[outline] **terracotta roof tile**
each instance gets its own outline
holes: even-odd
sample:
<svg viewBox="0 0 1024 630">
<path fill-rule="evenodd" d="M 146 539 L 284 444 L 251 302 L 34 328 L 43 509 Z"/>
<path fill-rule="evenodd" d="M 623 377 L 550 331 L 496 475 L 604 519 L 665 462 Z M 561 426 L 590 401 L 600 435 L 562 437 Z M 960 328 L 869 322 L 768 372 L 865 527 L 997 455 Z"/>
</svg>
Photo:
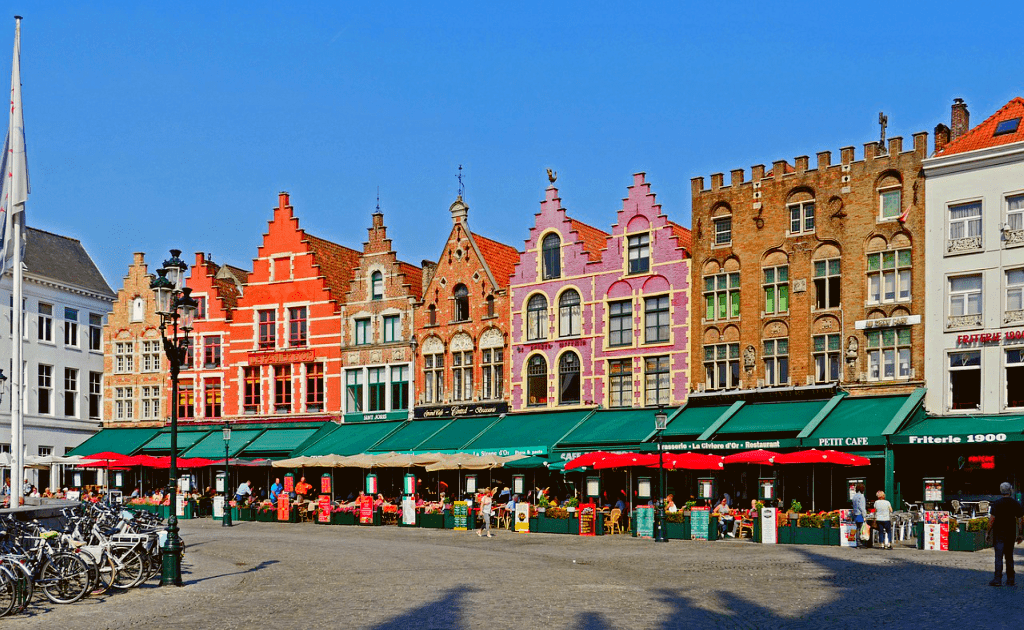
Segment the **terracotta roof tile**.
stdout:
<svg viewBox="0 0 1024 630">
<path fill-rule="evenodd" d="M 399 261 L 398 263 L 400 271 L 404 274 L 406 283 L 410 285 L 410 292 L 419 300 L 422 296 L 423 286 L 422 288 L 423 272 L 421 268 L 411 264 Z"/>
<path fill-rule="evenodd" d="M 334 301 L 342 302 L 359 263 L 360 252 L 314 236 L 306 233 L 305 236 L 314 257 L 314 261 L 319 267 Z"/>
<path fill-rule="evenodd" d="M 692 239 L 692 235 L 690 230 L 680 225 L 670 221 L 669 224 L 671 226 L 673 234 L 677 238 L 678 246 L 685 248 L 689 252 L 691 251 Z"/>
<path fill-rule="evenodd" d="M 222 269 L 234 276 L 242 285 L 248 282 L 249 271 L 229 264 L 222 265 Z"/>
<path fill-rule="evenodd" d="M 986 148 L 1024 141 L 1024 119 L 1018 123 L 1016 131 L 999 135 L 994 134 L 999 123 L 1005 120 L 1016 118 L 1024 118 L 1024 98 L 1016 97 L 987 119 L 941 149 L 934 154 L 938 156 L 946 156 Z"/>
<path fill-rule="evenodd" d="M 513 247 L 473 233 L 472 237 L 491 272 L 499 288 L 507 288 L 510 282 L 510 278 L 514 271 L 514 266 L 519 262 L 519 252 Z"/>
<path fill-rule="evenodd" d="M 599 229 L 595 228 L 576 219 L 570 219 L 573 230 L 577 232 L 579 236 L 579 241 L 583 244 L 584 250 L 588 253 L 590 261 L 597 261 L 601 260 L 602 252 L 606 245 L 609 234 Z"/>
</svg>

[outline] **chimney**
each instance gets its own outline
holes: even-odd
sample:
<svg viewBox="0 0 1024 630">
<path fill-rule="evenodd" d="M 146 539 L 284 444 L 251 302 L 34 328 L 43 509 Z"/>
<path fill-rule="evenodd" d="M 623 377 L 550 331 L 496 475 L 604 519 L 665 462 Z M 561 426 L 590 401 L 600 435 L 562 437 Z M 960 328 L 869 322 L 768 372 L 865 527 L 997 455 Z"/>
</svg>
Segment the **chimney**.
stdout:
<svg viewBox="0 0 1024 630">
<path fill-rule="evenodd" d="M 288 191 L 280 191 L 279 194 L 279 208 L 283 209 L 289 206 L 290 198 Z"/>
<path fill-rule="evenodd" d="M 467 223 L 468 218 L 468 206 L 463 201 L 461 196 L 459 196 L 456 201 L 451 204 L 450 208 L 453 224 Z"/>
<path fill-rule="evenodd" d="M 960 98 L 955 98 L 951 110 L 951 126 L 950 124 L 951 134 L 950 141 L 954 141 L 964 134 L 969 130 L 969 114 L 966 103 Z"/>
<path fill-rule="evenodd" d="M 378 210 L 372 214 L 372 225 L 374 229 L 379 229 L 383 227 L 383 213 Z"/>
<path fill-rule="evenodd" d="M 936 153 L 940 152 L 950 141 L 951 130 L 946 125 L 939 123 L 934 130 L 934 149 Z"/>
<path fill-rule="evenodd" d="M 134 265 L 143 265 L 145 262 L 145 254 L 142 252 L 135 252 L 133 255 L 133 259 Z"/>
</svg>

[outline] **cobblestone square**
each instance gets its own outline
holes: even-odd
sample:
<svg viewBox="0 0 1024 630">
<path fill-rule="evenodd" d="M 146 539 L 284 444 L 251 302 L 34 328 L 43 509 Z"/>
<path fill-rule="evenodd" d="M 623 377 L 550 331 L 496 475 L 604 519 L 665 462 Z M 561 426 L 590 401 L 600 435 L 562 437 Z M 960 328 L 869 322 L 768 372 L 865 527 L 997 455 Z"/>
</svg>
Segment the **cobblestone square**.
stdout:
<svg viewBox="0 0 1024 630">
<path fill-rule="evenodd" d="M 949 627 L 1021 628 L 1024 623 L 1024 586 L 990 588 L 992 553 L 923 552 L 906 546 L 892 551 L 805 546 L 764 546 L 742 541 L 656 543 L 623 536 L 589 538 L 497 531 L 493 539 L 448 530 L 244 523 L 227 530 L 211 520 L 182 521 L 182 532 L 187 544 L 185 587 L 161 589 L 155 585 L 61 607 L 38 602 L 24 615 L 3 620 L 3 628 L 375 628 L 636 628 L 774 628 L 921 627 L 934 624 Z"/>
</svg>

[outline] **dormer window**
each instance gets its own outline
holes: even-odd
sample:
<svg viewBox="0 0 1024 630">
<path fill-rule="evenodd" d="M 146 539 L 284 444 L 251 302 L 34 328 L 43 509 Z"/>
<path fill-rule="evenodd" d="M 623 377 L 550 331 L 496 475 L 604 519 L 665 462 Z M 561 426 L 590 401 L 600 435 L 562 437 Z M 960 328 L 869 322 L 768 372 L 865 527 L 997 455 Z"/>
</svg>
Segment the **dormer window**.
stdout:
<svg viewBox="0 0 1024 630">
<path fill-rule="evenodd" d="M 371 296 L 373 300 L 381 300 L 383 297 L 383 278 L 382 273 L 378 271 L 374 271 L 371 275 Z"/>
<path fill-rule="evenodd" d="M 542 240 L 542 250 L 543 280 L 560 278 L 560 238 L 555 234 L 549 234 Z"/>
</svg>

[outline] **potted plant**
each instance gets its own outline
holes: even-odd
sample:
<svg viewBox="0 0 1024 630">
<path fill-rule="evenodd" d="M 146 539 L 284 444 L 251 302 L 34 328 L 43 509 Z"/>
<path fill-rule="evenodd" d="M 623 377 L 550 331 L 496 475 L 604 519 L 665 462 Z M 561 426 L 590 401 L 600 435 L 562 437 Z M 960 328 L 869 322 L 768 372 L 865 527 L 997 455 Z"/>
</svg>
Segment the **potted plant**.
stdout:
<svg viewBox="0 0 1024 630">
<path fill-rule="evenodd" d="M 790 525 L 794 527 L 798 526 L 797 522 L 799 515 L 802 510 L 802 504 L 796 500 L 792 500 L 788 515 Z"/>
<path fill-rule="evenodd" d="M 539 517 L 539 531 L 543 533 L 553 533 L 566 534 L 570 533 L 570 524 L 569 513 L 565 508 L 555 507 L 548 507 L 543 515 Z"/>
<path fill-rule="evenodd" d="M 665 513 L 665 534 L 668 539 L 675 539 L 680 540 L 689 539 L 689 533 L 688 520 L 683 512 Z"/>
</svg>

